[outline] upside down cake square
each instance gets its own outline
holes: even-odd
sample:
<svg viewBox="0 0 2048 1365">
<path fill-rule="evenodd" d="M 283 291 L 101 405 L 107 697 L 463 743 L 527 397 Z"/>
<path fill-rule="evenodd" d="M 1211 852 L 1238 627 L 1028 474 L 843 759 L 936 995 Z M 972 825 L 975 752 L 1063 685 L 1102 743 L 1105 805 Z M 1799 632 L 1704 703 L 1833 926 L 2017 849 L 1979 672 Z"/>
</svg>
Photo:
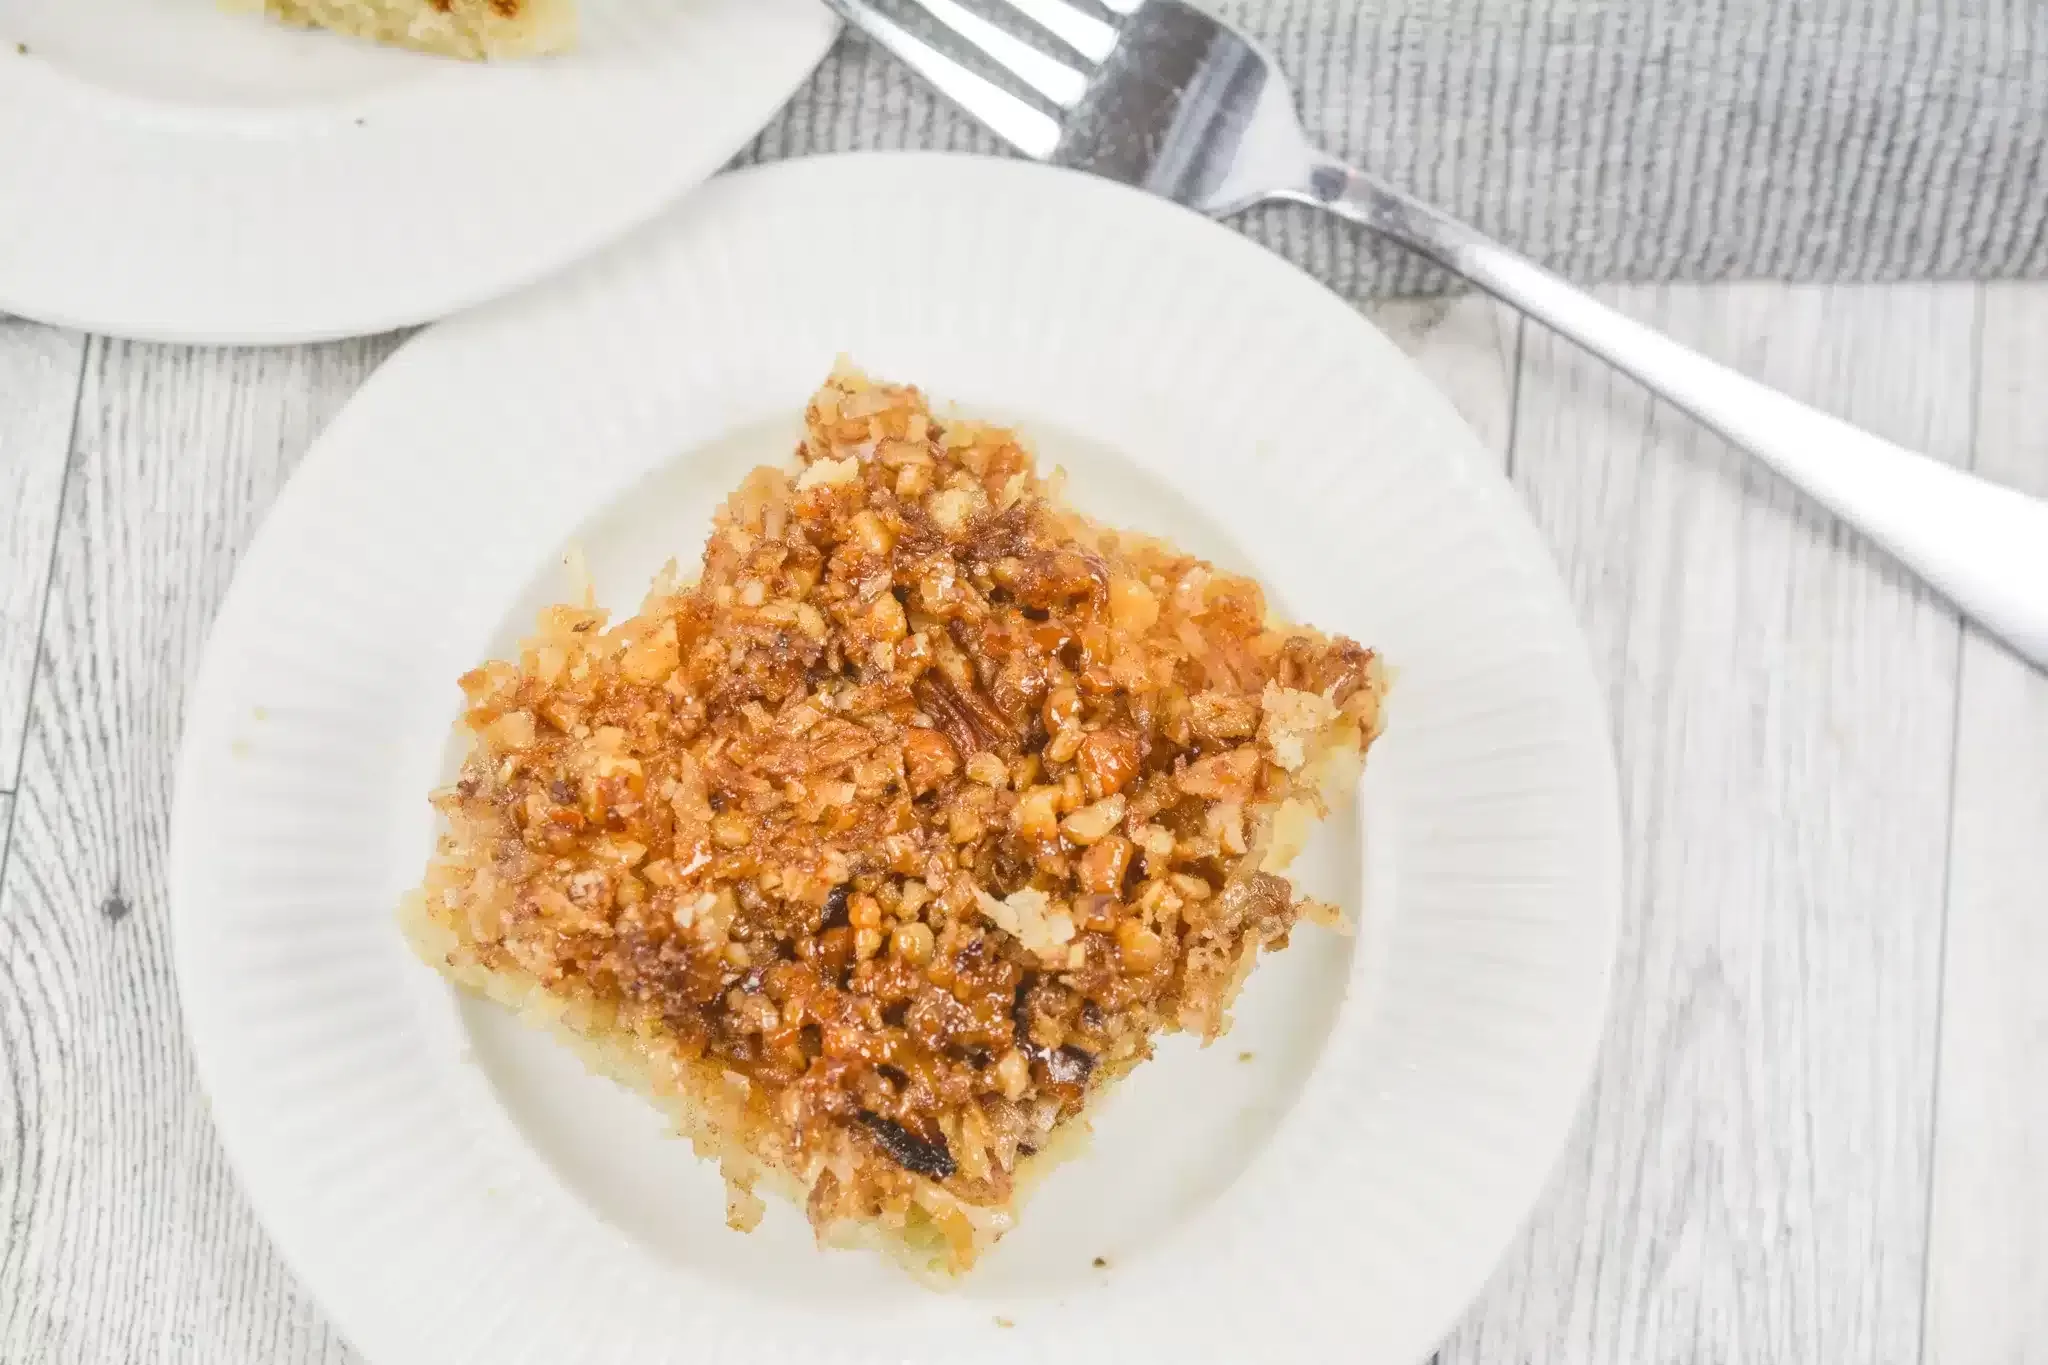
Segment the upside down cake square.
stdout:
<svg viewBox="0 0 2048 1365">
<path fill-rule="evenodd" d="M 1281 874 L 1332 796 L 1349 786 L 1379 725 L 1383 675 L 1374 654 L 1349 640 L 1270 621 L 1261 588 L 1150 538 L 1097 525 L 1068 509 L 1012 432 L 934 416 L 917 390 L 872 382 L 842 368 L 813 399 L 793 465 L 755 470 L 721 508 L 694 584 L 665 570 L 637 615 L 615 624 L 590 604 L 552 607 L 516 658 L 487 663 L 462 678 L 471 747 L 457 782 L 433 798 L 446 826 L 424 882 L 402 913 L 420 955 L 460 983 L 555 1027 L 595 1068 L 648 1095 L 725 1175 L 729 1223 L 752 1227 L 764 1187 L 800 1202 L 823 1242 L 876 1244 L 922 1274 L 962 1272 L 1009 1227 L 1021 1194 L 1084 1132 L 1088 1106 L 1172 1030 L 1214 1039 L 1259 952 L 1285 947 L 1299 917 L 1341 926 L 1336 909 L 1298 896 Z"/>
</svg>

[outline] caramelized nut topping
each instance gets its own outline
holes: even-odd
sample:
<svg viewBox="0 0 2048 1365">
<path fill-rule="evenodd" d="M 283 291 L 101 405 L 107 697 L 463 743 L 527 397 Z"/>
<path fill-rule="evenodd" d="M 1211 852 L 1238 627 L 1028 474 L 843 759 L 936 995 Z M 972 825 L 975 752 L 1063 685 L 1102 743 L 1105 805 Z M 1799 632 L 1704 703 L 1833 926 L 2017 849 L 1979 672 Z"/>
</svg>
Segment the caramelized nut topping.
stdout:
<svg viewBox="0 0 2048 1365">
<path fill-rule="evenodd" d="M 1010 432 L 932 417 L 918 393 L 840 373 L 812 402 L 796 471 L 756 470 L 721 509 L 694 587 L 664 573 L 638 615 L 611 627 L 602 611 L 556 606 L 517 659 L 486 664 L 462 679 L 473 746 L 459 782 L 436 797 L 450 827 L 428 884 L 432 909 L 484 969 L 514 973 L 676 1056 L 685 1087 L 723 1085 L 752 1117 L 738 1139 L 753 1160 L 783 1169 L 807 1187 L 812 1220 L 930 1217 L 963 1266 L 985 1242 L 970 1213 L 1006 1208 L 1019 1164 L 1169 1029 L 1220 1034 L 1231 998 L 1260 949 L 1284 946 L 1299 912 L 1280 869 L 1376 731 L 1381 684 L 1374 656 L 1351 641 L 1269 623 L 1261 589 L 1151 539 L 1097 527 L 1057 503 Z"/>
</svg>

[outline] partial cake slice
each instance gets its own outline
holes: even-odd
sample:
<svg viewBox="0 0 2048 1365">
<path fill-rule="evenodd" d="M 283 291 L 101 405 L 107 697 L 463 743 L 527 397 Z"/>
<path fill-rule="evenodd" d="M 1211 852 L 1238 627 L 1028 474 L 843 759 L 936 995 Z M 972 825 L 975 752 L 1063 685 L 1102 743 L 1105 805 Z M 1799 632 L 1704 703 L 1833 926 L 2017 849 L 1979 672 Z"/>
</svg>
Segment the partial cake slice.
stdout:
<svg viewBox="0 0 2048 1365">
<path fill-rule="evenodd" d="M 233 7 L 264 11 L 287 22 L 324 27 L 354 36 L 469 60 L 522 58 L 563 51 L 574 45 L 576 33 L 575 0 L 228 0 Z"/>
<path fill-rule="evenodd" d="M 838 373 L 814 399 L 796 462 L 752 473 L 722 509 L 693 587 L 664 574 L 638 614 L 613 626 L 590 605 L 551 608 L 516 659 L 487 663 L 462 679 L 472 746 L 457 783 L 434 797 L 447 831 L 403 919 L 422 957 L 460 982 L 559 1029 L 596 1068 L 649 1095 L 726 1175 L 731 1223 L 752 1226 L 760 1184 L 800 1202 L 823 1240 L 874 1243 L 922 1273 L 964 1271 L 1010 1224 L 1022 1193 L 1082 1130 L 1090 1103 L 1176 1029 L 1214 1040 L 1259 952 L 1284 947 L 1301 916 L 1337 924 L 1336 911 L 1298 898 L 1281 874 L 1330 798 L 1350 785 L 1379 724 L 1383 677 L 1374 655 L 1352 641 L 1270 621 L 1260 588 L 1150 538 L 1098 526 L 1065 508 L 1011 432 L 933 416 L 918 392 Z"/>
</svg>

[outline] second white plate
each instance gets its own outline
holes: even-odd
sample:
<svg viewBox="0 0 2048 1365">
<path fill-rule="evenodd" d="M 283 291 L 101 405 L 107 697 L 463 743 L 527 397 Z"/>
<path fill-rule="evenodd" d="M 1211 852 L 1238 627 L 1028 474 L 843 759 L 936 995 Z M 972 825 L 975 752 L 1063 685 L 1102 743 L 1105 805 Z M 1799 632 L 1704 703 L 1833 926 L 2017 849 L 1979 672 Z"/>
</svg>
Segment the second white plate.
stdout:
<svg viewBox="0 0 2048 1365">
<path fill-rule="evenodd" d="M 376 1362 L 844 1362 L 1415 1361 L 1453 1322 L 1534 1202 L 1567 1131 L 1600 1031 L 1619 896 L 1616 796 L 1601 707 L 1560 583 L 1493 460 L 1394 346 L 1312 282 L 1224 229 L 1113 185 L 1015 163 L 897 156 L 801 162 L 715 181 L 666 227 L 537 292 L 434 328 L 405 347 L 334 421 L 279 501 L 225 603 L 193 698 L 178 785 L 170 875 L 181 995 L 215 1117 L 259 1216 L 343 1331 Z M 1310 929 L 1252 977 L 1231 1035 L 1207 1051 L 1175 1039 L 1110 1100 L 1090 1152 L 1053 1174 L 1014 1232 L 954 1294 L 931 1294 L 873 1256 L 817 1251 L 799 1210 L 778 1207 L 751 1237 L 724 1229 L 721 1184 L 646 1108 L 490 1007 L 454 998 L 399 942 L 392 907 L 419 875 L 435 834 L 425 794 L 449 775 L 457 675 L 525 631 L 537 604 L 564 593 L 563 548 L 584 545 L 604 601 L 632 605 L 664 557 L 696 558 L 715 504 L 751 464 L 787 457 L 805 399 L 841 350 L 977 413 L 1017 420 L 1086 508 L 1259 573 L 1287 613 L 1379 646 L 1396 669 L 1388 732 L 1372 758 L 1363 847 L 1345 812 L 1306 858 L 1306 877 L 1361 919 L 1355 942 Z"/>
<path fill-rule="evenodd" d="M 584 0 L 582 44 L 570 55 L 500 66 L 465 64 L 294 29 L 221 9 L 218 0 L 0 0 L 0 311 L 126 337 L 192 342 L 285 343 L 361 334 L 429 320 L 513 290 L 614 240 L 714 172 L 772 117 L 829 48 L 836 26 L 817 0 Z"/>
</svg>

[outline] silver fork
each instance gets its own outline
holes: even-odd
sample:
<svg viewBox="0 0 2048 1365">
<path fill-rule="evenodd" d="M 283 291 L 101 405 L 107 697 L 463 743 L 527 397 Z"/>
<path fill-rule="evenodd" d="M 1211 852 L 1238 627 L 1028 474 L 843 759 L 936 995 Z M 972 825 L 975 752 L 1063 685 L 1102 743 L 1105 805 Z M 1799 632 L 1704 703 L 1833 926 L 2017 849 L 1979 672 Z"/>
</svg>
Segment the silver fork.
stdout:
<svg viewBox="0 0 2048 1365">
<path fill-rule="evenodd" d="M 1025 155 L 1134 185 L 1218 218 L 1267 202 L 1302 202 L 1335 212 L 1433 259 L 1612 364 L 1771 468 L 1887 551 L 2037 667 L 2048 669 L 2048 503 L 1970 475 L 1866 433 L 1753 381 L 1612 310 L 1556 276 L 1444 214 L 1319 151 L 1306 139 L 1284 77 L 1270 57 L 1244 34 L 1180 0 L 1095 0 L 1111 20 L 1064 0 L 1000 0 L 1043 39 L 1029 43 L 956 0 L 907 0 L 1017 82 L 1029 98 L 983 76 L 868 0 L 826 0 L 844 18 Z"/>
</svg>

